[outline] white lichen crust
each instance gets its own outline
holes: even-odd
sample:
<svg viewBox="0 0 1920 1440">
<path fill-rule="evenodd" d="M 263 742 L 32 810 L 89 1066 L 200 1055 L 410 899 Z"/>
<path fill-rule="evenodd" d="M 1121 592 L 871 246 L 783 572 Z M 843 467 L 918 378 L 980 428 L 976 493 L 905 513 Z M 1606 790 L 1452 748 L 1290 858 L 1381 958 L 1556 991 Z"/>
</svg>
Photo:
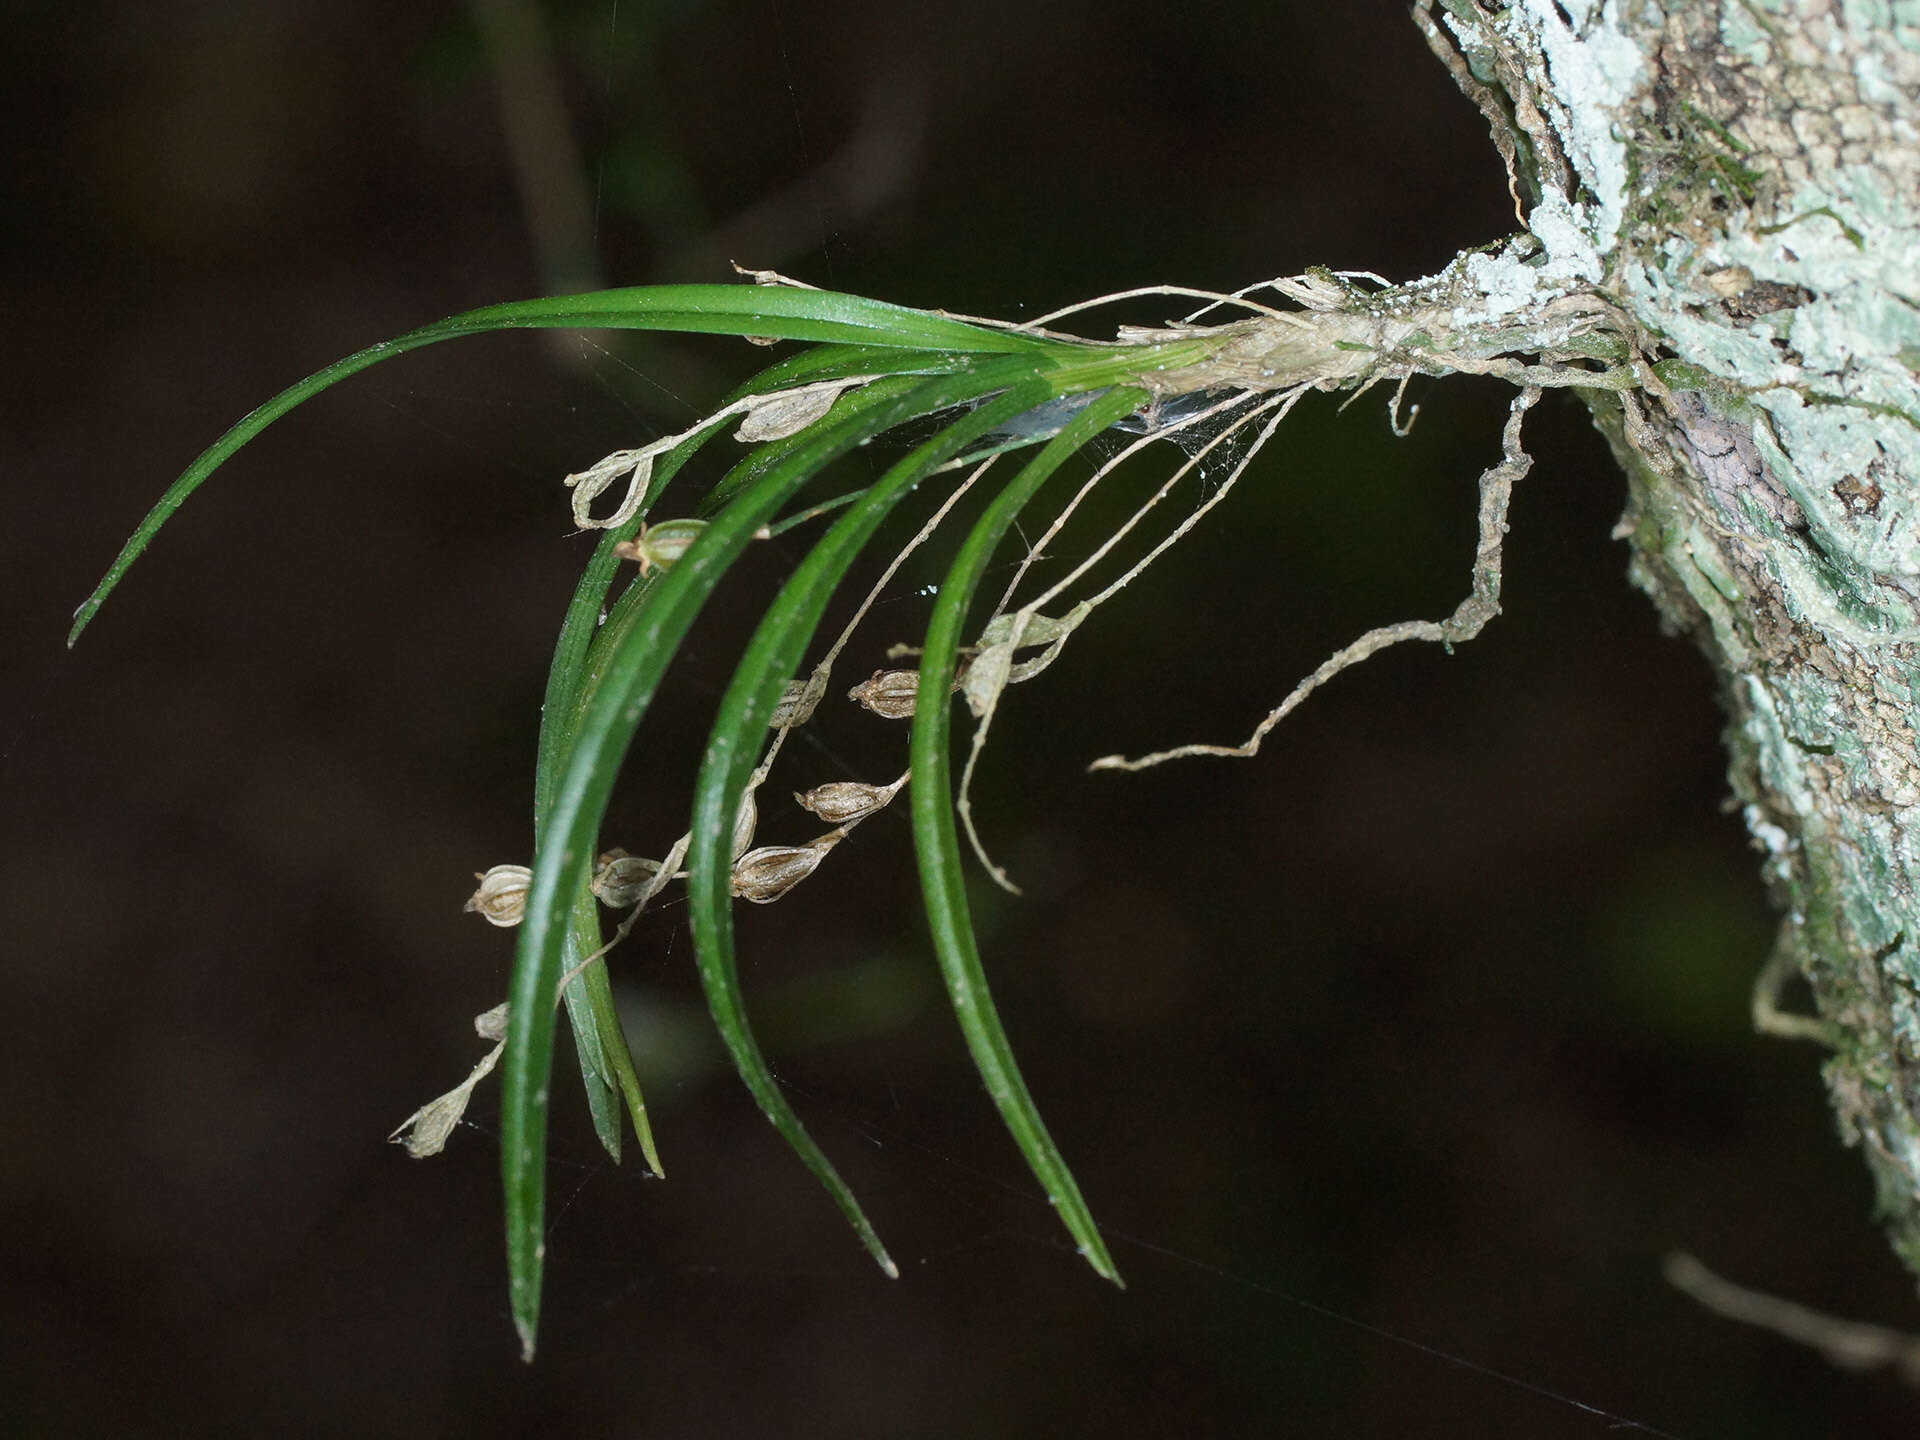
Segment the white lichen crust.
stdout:
<svg viewBox="0 0 1920 1440">
<path fill-rule="evenodd" d="M 1626 312 L 1651 345 L 1663 387 L 1592 395 L 1593 409 L 1630 474 L 1633 574 L 1675 626 L 1696 635 L 1724 681 L 1734 784 L 1786 917 L 1783 939 L 1812 983 L 1822 1021 L 1806 1027 L 1835 1045 L 1825 1073 L 1844 1135 L 1865 1148 L 1896 1250 L 1920 1272 L 1920 751 L 1913 722 L 1920 691 L 1920 3 L 1885 0 L 1441 0 L 1455 78 L 1480 102 L 1530 194 L 1529 227 L 1560 263 Z"/>
</svg>

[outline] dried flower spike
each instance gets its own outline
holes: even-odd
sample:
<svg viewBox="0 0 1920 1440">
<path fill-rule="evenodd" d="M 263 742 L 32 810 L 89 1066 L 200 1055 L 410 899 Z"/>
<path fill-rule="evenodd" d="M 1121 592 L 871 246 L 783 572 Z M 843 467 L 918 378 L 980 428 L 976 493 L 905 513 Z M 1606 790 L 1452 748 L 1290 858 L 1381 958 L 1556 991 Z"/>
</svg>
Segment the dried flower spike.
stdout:
<svg viewBox="0 0 1920 1440">
<path fill-rule="evenodd" d="M 918 672 L 910 670 L 875 671 L 868 680 L 848 691 L 848 696 L 873 713 L 887 719 L 910 719 L 914 713 L 918 684 Z"/>
<path fill-rule="evenodd" d="M 532 871 L 526 866 L 502 863 L 477 876 L 479 887 L 463 906 L 464 911 L 478 913 L 491 924 L 501 927 L 512 927 L 521 923 Z"/>
</svg>

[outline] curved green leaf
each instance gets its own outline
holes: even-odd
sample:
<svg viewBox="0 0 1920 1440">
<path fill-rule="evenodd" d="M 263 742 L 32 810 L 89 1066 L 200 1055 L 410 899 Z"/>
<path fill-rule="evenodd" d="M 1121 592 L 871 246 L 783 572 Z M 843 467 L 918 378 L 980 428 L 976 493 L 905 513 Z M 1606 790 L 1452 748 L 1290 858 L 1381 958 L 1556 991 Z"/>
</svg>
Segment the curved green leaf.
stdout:
<svg viewBox="0 0 1920 1440">
<path fill-rule="evenodd" d="M 729 423 L 720 420 L 660 457 L 637 513 L 624 525 L 603 532 L 566 612 L 550 670 L 542 714 L 535 783 L 535 849 L 542 838 L 554 788 L 570 754 L 581 711 L 592 690 L 587 664 L 589 644 L 603 655 L 625 628 L 631 606 L 621 606 L 602 624 L 604 599 L 620 564 L 613 547 L 635 534 L 669 481 L 695 452 Z M 591 1118 L 604 1148 L 617 1163 L 621 1155 L 618 1098 L 623 1096 L 646 1162 L 656 1176 L 664 1176 L 633 1061 L 617 1012 L 604 960 L 581 964 L 602 947 L 598 905 L 584 885 L 573 905 L 562 973 L 574 974 L 564 993 Z M 964 366 L 969 358 L 950 351 L 928 352 L 842 344 L 817 346 L 767 368 L 740 387 L 729 400 L 820 380 L 869 373 L 882 366 L 890 373 L 946 373 Z M 636 604 L 650 579 L 637 577 L 629 594 Z"/>
<path fill-rule="evenodd" d="M 862 442 L 910 419 L 968 398 L 970 376 L 879 382 L 844 396 L 821 422 L 763 451 L 775 457 L 753 484 L 717 514 L 685 554 L 650 587 L 605 665 L 578 728 L 569 764 L 555 793 L 544 843 L 536 854 L 511 984 L 507 1048 L 501 1065 L 503 1089 L 501 1127 L 511 1305 L 526 1355 L 531 1356 L 537 1328 L 543 1249 L 545 1132 L 554 1020 L 554 988 L 561 973 L 570 901 L 586 879 L 607 797 L 630 739 L 688 628 L 729 567 L 770 516 L 825 465 Z M 971 380 L 971 394 L 990 387 Z"/>
<path fill-rule="evenodd" d="M 503 1076 L 502 1157 L 513 1312 L 529 1356 L 537 1327 L 542 1250 L 546 1107 L 555 1025 L 554 989 L 563 968 L 598 948 L 598 915 L 586 885 L 598 825 L 618 764 L 681 639 L 728 567 L 757 533 L 833 459 L 904 421 L 979 401 L 1030 380 L 1034 384 L 955 424 L 918 454 L 951 457 L 945 437 L 979 437 L 1030 400 L 1130 382 L 1138 375 L 1193 363 L 1217 346 L 1205 339 L 1146 346 L 1101 346 L 1033 336 L 831 292 L 742 285 L 634 288 L 495 305 L 457 315 L 350 355 L 290 387 L 237 422 L 178 477 L 139 525 L 76 616 L 67 641 L 71 646 L 166 520 L 216 469 L 280 416 L 352 374 L 396 355 L 456 336 L 519 328 L 655 329 L 810 340 L 822 348 L 777 362 L 735 397 L 820 379 L 881 376 L 840 397 L 826 417 L 793 436 L 763 446 L 731 470 L 698 509 L 712 522 L 669 572 L 631 585 L 595 634 L 619 535 L 606 536 L 576 596 L 554 657 L 536 781 L 536 855 L 516 959 Z M 568 995 L 594 1120 L 612 1149 L 619 1129 L 610 1123 L 612 1090 L 624 1089 L 650 1163 L 657 1164 L 603 966 L 592 966 Z M 903 478 L 896 488 L 866 487 L 788 519 L 851 504 L 823 554 L 851 558 L 858 533 L 912 484 Z M 803 649 L 818 613 L 751 659 L 775 687 L 785 678 L 773 662 L 789 645 Z M 688 454 L 722 428 L 717 420 L 663 458 L 655 489 Z M 824 558 L 814 576 L 830 591 L 844 563 Z M 746 690 L 756 710 L 770 703 L 757 681 Z"/>
<path fill-rule="evenodd" d="M 729 401 L 813 382 L 869 374 L 901 375 L 950 373 L 964 368 L 976 358 L 977 352 L 943 349 L 914 349 L 872 344 L 815 345 L 784 358 L 760 372 L 729 394 Z"/>
<path fill-rule="evenodd" d="M 961 418 L 890 467 L 815 546 L 770 605 L 746 649 L 720 705 L 697 782 L 690 828 L 687 892 L 689 922 L 710 1011 L 742 1079 L 769 1120 L 835 1200 L 861 1240 L 890 1275 L 898 1275 L 853 1194 L 793 1110 L 769 1068 L 747 1020 L 735 962 L 731 900 L 732 819 L 766 740 L 769 722 L 788 680 L 792 677 L 838 583 L 894 505 L 939 464 L 961 452 L 967 444 L 1048 398 L 1050 386 L 1023 360 L 1011 372 L 1005 363 L 983 366 L 970 377 L 978 391 L 997 389 L 1009 379 L 1020 381 L 1000 397 Z"/>
<path fill-rule="evenodd" d="M 564 771 L 585 699 L 591 694 L 587 666 L 589 650 L 607 632 L 601 623 L 602 607 L 620 562 L 613 548 L 634 534 L 665 486 L 692 455 L 722 428 L 717 424 L 701 430 L 661 457 L 634 517 L 624 525 L 604 531 L 569 604 L 555 648 L 542 708 L 535 781 L 534 850 L 539 848 L 558 775 Z M 618 1101 L 623 1096 L 645 1159 L 655 1176 L 664 1176 L 628 1043 L 617 1013 L 604 960 L 581 965 L 602 947 L 598 907 L 591 890 L 583 887 L 573 901 L 564 966 L 567 974 L 577 973 L 564 992 L 580 1062 L 582 1078 L 597 1136 L 616 1163 L 621 1153 Z"/>
<path fill-rule="evenodd" d="M 971 325 L 948 317 L 833 292 L 753 285 L 691 285 L 628 288 L 505 303 L 467 311 L 358 351 L 305 378 L 249 413 L 197 457 L 140 523 L 93 592 L 79 608 L 67 640 L 71 647 L 138 556 L 187 497 L 232 455 L 282 415 L 340 381 L 383 360 L 450 338 L 507 329 L 546 328 L 644 329 L 772 337 L 873 347 L 983 354 L 1039 353 L 1070 348 L 1018 332 Z"/>
<path fill-rule="evenodd" d="M 579 1061 L 581 1077 L 595 1134 L 615 1164 L 622 1157 L 621 1100 L 625 1097 L 650 1168 L 659 1173 L 658 1158 L 623 1033 L 618 1030 L 610 979 L 603 963 L 596 961 L 575 974 L 563 993 Z M 570 973 L 599 948 L 599 924 L 596 903 L 590 891 L 576 898 L 572 911 L 566 963 Z M 624 1083 L 628 1074 L 634 1075 L 631 1087 Z"/>
<path fill-rule="evenodd" d="M 512 328 L 633 328 L 734 335 L 754 335 L 826 343 L 866 344 L 981 354 L 1042 353 L 1060 344 L 1027 332 L 978 325 L 940 314 L 828 290 L 728 283 L 629 287 L 503 303 L 463 312 L 393 343 L 432 331 L 434 338 Z"/>
<path fill-rule="evenodd" d="M 1122 1283 L 1101 1235 L 1024 1082 L 992 1000 L 971 925 L 953 810 L 949 755 L 952 688 L 965 613 L 996 548 L 1021 509 L 1059 465 L 1097 433 L 1147 401 L 1144 391 L 1121 387 L 1097 398 L 1035 456 L 987 509 L 961 547 L 941 586 L 925 638 L 911 739 L 911 815 L 924 899 L 936 952 L 958 1020 L 978 1070 L 1007 1127 L 1082 1254 L 1101 1276 Z"/>
<path fill-rule="evenodd" d="M 640 506 L 626 524 L 603 532 L 564 617 L 543 701 L 535 783 L 535 850 L 540 845 L 555 786 L 567 763 L 582 710 L 599 672 L 588 668 L 589 647 L 602 658 L 623 632 L 652 577 L 637 576 L 621 604 L 602 620 L 605 597 L 621 563 L 613 549 L 636 533 L 668 483 L 698 449 L 727 426 L 724 419 L 700 430 L 659 458 Z M 604 960 L 582 963 L 602 947 L 598 905 L 589 887 L 583 886 L 574 902 L 562 972 L 574 975 L 564 993 L 592 1122 L 605 1150 L 618 1163 L 621 1150 L 617 1103 L 623 1095 L 645 1160 L 656 1177 L 665 1178 L 628 1043 L 618 1017 Z M 832 345 L 812 348 L 766 369 L 741 386 L 730 399 L 826 378 L 867 373 L 878 363 L 906 361 L 911 374 L 956 368 L 966 360 L 949 352 L 918 353 L 871 346 Z"/>
</svg>

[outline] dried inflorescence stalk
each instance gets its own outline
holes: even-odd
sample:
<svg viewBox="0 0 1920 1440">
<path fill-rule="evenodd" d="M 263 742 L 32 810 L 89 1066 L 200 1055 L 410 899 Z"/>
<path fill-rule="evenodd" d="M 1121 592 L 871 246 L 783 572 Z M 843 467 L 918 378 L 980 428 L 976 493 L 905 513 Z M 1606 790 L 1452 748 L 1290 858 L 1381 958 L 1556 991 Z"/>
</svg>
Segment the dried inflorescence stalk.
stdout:
<svg viewBox="0 0 1920 1440">
<path fill-rule="evenodd" d="M 694 426 L 636 448 L 616 451 L 583 471 L 567 475 L 563 482 L 573 492 L 571 504 L 574 521 L 580 528 L 616 529 L 632 520 L 644 502 L 656 459 L 732 415 L 744 416 L 734 438 L 749 443 L 779 439 L 805 428 L 826 413 L 841 394 L 880 378 L 871 374 L 819 382 L 745 397 L 708 414 Z M 591 503 L 623 476 L 627 482 L 627 493 L 616 510 L 602 520 L 591 517 Z"/>
</svg>

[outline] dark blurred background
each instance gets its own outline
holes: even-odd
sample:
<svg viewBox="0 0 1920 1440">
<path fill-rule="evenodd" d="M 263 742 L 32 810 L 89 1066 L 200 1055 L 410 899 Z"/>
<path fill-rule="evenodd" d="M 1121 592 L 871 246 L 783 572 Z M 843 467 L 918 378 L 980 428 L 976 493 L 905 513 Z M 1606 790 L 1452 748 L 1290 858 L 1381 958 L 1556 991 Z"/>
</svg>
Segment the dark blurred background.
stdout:
<svg viewBox="0 0 1920 1440">
<path fill-rule="evenodd" d="M 543 1351 L 522 1367 L 506 1312 L 491 1085 L 443 1157 L 414 1163 L 383 1136 L 480 1056 L 469 1018 L 502 997 L 511 938 L 458 912 L 475 870 L 525 856 L 536 713 L 553 630 L 591 540 L 569 534 L 559 476 L 689 420 L 763 352 L 658 338 L 497 336 L 425 351 L 363 375 L 269 431 L 184 510 L 74 654 L 61 649 L 68 615 L 170 476 L 252 404 L 343 352 L 464 307 L 573 285 L 727 279 L 730 259 L 893 300 L 1011 318 L 1157 280 L 1225 289 L 1320 262 L 1410 279 L 1514 225 L 1486 131 L 1397 6 L 879 3 L 64 4 L 10 6 L 6 261 L 4 868 L 10 925 L 0 1410 L 15 1433 L 55 1435 L 1603 1435 L 1610 1423 L 1533 1387 L 1681 1436 L 1908 1435 L 1917 1397 L 1704 1314 L 1661 1282 L 1660 1256 L 1678 1246 L 1744 1282 L 1857 1317 L 1914 1325 L 1913 1286 L 1871 1225 L 1868 1180 L 1826 1116 L 1814 1050 L 1749 1034 L 1746 996 L 1772 934 L 1752 852 L 1728 813 L 1710 676 L 1624 581 L 1623 483 L 1574 399 L 1549 395 L 1527 424 L 1538 464 L 1516 499 L 1504 617 L 1457 656 L 1408 647 L 1339 679 L 1273 736 L 1260 759 L 1086 776 L 1092 755 L 1241 736 L 1304 672 L 1369 625 L 1446 614 L 1465 590 L 1477 473 L 1496 457 L 1505 395 L 1468 381 L 1413 386 L 1420 422 L 1395 441 L 1377 397 L 1307 402 L 1231 500 L 1002 708 L 980 786 L 982 826 L 1028 893 L 978 899 L 988 967 L 1031 1083 L 1130 1283 L 1116 1292 L 1076 1260 L 979 1087 L 932 976 L 902 814 L 875 819 L 786 903 L 742 916 L 745 983 L 793 1101 L 862 1194 L 905 1274 L 885 1283 L 728 1072 L 706 1027 L 678 909 L 651 916 L 614 962 L 670 1180 L 599 1154 L 560 1049 Z M 663 850 L 731 653 L 799 542 L 764 551 L 703 624 L 640 740 L 607 839 Z M 890 778 L 905 732 L 836 710 L 766 793 L 763 840 L 811 835 L 773 796 L 833 777 Z M 926 618 L 913 582 L 897 590 L 842 668 L 849 684 Z"/>
</svg>

